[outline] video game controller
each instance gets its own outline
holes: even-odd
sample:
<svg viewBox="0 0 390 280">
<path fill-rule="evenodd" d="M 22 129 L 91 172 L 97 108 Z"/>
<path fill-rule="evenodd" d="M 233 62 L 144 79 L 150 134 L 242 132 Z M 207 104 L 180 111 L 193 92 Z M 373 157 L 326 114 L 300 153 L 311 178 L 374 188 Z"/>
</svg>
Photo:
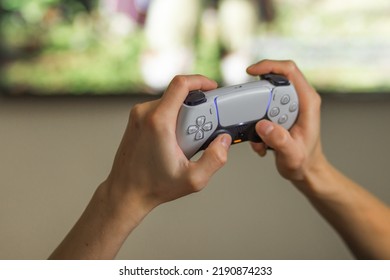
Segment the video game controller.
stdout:
<svg viewBox="0 0 390 280">
<path fill-rule="evenodd" d="M 261 142 L 260 138 L 255 131 L 255 126 L 257 122 L 263 119 L 267 119 L 282 126 L 287 129 L 291 128 L 297 119 L 299 108 L 298 97 L 294 87 L 284 76 L 273 74 L 260 75 L 261 80 L 237 85 L 219 88 L 205 92 L 199 90 L 191 91 L 185 100 L 179 112 L 176 132 L 178 143 L 185 155 L 189 159 L 198 152 L 205 149 L 217 136 L 223 133 L 231 134 L 233 145 L 244 141 Z"/>
</svg>

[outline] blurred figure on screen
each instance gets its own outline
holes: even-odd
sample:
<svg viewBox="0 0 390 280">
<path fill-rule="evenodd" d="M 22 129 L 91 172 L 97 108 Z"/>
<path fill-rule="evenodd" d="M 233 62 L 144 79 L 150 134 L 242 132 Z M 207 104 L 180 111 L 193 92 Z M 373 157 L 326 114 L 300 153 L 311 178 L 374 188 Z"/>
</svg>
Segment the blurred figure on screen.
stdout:
<svg viewBox="0 0 390 280">
<path fill-rule="evenodd" d="M 245 68 L 254 58 L 254 43 L 259 25 L 265 22 L 271 22 L 275 17 L 275 12 L 272 0 L 133 0 L 101 0 L 100 8 L 103 14 L 107 15 L 110 32 L 120 36 L 128 36 L 137 28 L 142 27 L 144 32 L 145 46 L 140 58 L 140 70 L 145 84 L 155 90 L 162 91 L 173 77 L 178 74 L 198 72 L 205 74 L 210 74 L 226 84 L 233 84 L 247 81 L 248 77 L 245 73 Z M 214 66 L 219 65 L 218 69 L 208 69 Z M 197 67 L 201 59 L 203 67 Z M 210 58 L 214 62 L 209 64 Z"/>
<path fill-rule="evenodd" d="M 189 73 L 194 71 L 194 64 L 197 58 L 195 52 L 197 47 L 202 44 L 199 40 L 210 40 L 219 45 L 220 51 L 218 59 L 221 66 L 219 70 L 222 81 L 227 84 L 237 83 L 246 81 L 248 77 L 245 73 L 246 66 L 254 59 L 253 54 L 254 45 L 253 39 L 255 38 L 260 21 L 272 21 L 275 14 L 271 0 L 206 0 L 202 1 L 194 0 L 152 0 L 150 4 L 145 24 L 145 34 L 147 50 L 142 56 L 141 69 L 145 82 L 153 88 L 161 90 L 165 88 L 173 76 L 180 73 Z"/>
<path fill-rule="evenodd" d="M 252 53 L 253 43 L 253 39 L 256 33 L 256 29 L 258 25 L 258 6 L 257 8 L 258 2 L 249 0 L 223 0 L 219 2 L 218 18 L 219 24 L 220 40 L 225 52 L 221 62 L 221 71 L 223 82 L 230 84 L 237 84 L 247 80 L 248 78 L 244 70 L 253 60 Z"/>
<path fill-rule="evenodd" d="M 194 39 L 198 22 L 198 18 L 202 2 L 198 0 L 153 0 L 150 5 L 147 18 L 145 24 L 145 36 L 147 47 L 141 58 L 141 72 L 146 83 L 153 88 L 161 90 L 165 88 L 173 76 L 179 73 L 191 73 L 194 60 Z"/>
<path fill-rule="evenodd" d="M 151 0 L 100 0 L 100 9 L 103 14 L 107 15 L 107 18 L 109 18 L 110 31 L 119 35 L 128 35 L 138 26 L 143 26 L 145 23 L 147 13 Z"/>
</svg>

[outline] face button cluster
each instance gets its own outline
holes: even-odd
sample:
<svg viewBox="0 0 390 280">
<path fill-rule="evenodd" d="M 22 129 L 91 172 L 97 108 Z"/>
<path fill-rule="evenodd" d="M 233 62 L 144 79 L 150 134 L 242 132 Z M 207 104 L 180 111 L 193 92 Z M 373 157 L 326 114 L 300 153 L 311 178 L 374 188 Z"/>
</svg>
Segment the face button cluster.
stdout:
<svg viewBox="0 0 390 280">
<path fill-rule="evenodd" d="M 282 125 L 288 121 L 288 112 L 290 113 L 294 113 L 298 110 L 298 106 L 297 102 L 291 102 L 290 96 L 287 93 L 280 98 L 279 103 L 276 103 L 274 107 L 271 108 L 269 112 L 269 117 L 274 118 L 278 117 L 277 122 Z M 288 105 L 288 111 L 284 108 Z M 282 115 L 281 111 L 283 111 Z"/>
</svg>

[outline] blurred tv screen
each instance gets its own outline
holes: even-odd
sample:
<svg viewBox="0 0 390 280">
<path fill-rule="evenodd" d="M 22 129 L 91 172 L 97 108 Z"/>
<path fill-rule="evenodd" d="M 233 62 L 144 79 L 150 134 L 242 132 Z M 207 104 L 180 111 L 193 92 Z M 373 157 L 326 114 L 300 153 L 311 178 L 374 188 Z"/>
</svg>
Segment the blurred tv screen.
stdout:
<svg viewBox="0 0 390 280">
<path fill-rule="evenodd" d="M 320 92 L 353 93 L 377 93 L 390 92 L 390 0 L 367 1 L 363 0 L 344 1 L 334 0 L 311 1 L 305 0 L 103 0 L 1 0 L 0 6 L 0 89 L 2 93 L 13 95 L 111 95 L 160 94 L 176 74 L 200 73 L 214 79 L 222 85 L 240 83 L 253 79 L 246 74 L 245 68 L 260 59 L 290 59 L 295 61 L 308 79 Z"/>
</svg>

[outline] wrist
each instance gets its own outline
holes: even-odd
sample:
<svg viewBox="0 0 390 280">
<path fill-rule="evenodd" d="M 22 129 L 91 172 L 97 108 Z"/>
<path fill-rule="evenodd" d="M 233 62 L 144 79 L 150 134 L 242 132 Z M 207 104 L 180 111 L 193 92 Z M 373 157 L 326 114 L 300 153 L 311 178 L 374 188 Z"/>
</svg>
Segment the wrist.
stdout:
<svg viewBox="0 0 390 280">
<path fill-rule="evenodd" d="M 324 153 L 319 152 L 315 159 L 310 162 L 304 170 L 301 179 L 293 181 L 292 182 L 304 195 L 310 198 L 329 198 L 333 196 L 338 191 L 335 187 L 330 181 L 334 175 L 333 173 L 334 169 L 323 154 Z"/>
<path fill-rule="evenodd" d="M 121 224 L 124 231 L 128 231 L 129 234 L 132 229 L 136 227 L 143 219 L 154 207 L 145 204 L 139 195 L 135 193 L 129 192 L 123 192 L 120 187 L 113 184 L 108 181 L 104 181 L 98 188 L 94 196 L 102 203 L 105 210 L 108 218 L 114 221 L 119 224 Z"/>
<path fill-rule="evenodd" d="M 111 187 L 109 183 L 105 180 L 97 189 L 87 207 L 76 224 L 50 257 L 52 259 L 111 259 L 115 257 L 126 239 L 131 232 L 141 221 L 147 215 L 148 210 L 139 206 L 136 199 L 128 198 L 125 196 L 120 197 L 115 188 Z"/>
</svg>

